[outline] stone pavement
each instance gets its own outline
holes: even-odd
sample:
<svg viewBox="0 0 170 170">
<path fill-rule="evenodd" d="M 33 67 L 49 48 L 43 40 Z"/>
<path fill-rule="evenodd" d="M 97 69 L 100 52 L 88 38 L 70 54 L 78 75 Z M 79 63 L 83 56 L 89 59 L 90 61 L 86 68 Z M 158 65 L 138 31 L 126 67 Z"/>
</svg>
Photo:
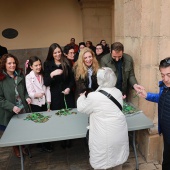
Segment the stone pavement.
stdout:
<svg viewBox="0 0 170 170">
<path fill-rule="evenodd" d="M 54 150 L 53 152 L 49 153 L 40 152 L 37 148 L 36 145 L 30 145 L 30 150 L 32 155 L 32 159 L 27 156 L 25 158 L 24 164 L 25 170 L 93 170 L 89 163 L 88 150 L 88 148 L 85 143 L 85 139 L 75 139 L 71 141 L 73 144 L 71 148 L 68 148 L 64 149 L 60 147 L 61 143 L 60 141 L 56 142 L 53 142 Z M 13 152 L 12 147 L 3 147 L 5 148 L 0 148 L 0 170 L 20 170 L 21 168 L 20 163 L 20 159 L 14 156 Z M 153 162 L 147 163 L 140 153 L 138 151 L 139 169 L 140 170 L 162 170 L 161 165 L 156 162 Z M 135 161 L 134 154 L 130 148 L 130 153 L 129 157 L 127 161 L 123 166 L 123 170 L 135 170 Z"/>
</svg>

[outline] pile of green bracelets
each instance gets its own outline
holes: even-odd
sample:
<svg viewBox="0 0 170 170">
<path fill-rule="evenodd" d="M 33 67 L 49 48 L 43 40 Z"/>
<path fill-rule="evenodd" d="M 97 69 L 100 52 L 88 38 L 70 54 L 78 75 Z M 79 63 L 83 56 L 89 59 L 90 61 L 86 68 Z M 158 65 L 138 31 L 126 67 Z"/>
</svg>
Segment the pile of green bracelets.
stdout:
<svg viewBox="0 0 170 170">
<path fill-rule="evenodd" d="M 51 116 L 44 116 L 43 114 L 37 113 L 31 113 L 33 114 L 28 114 L 28 116 L 23 120 L 31 120 L 35 122 L 36 123 L 44 123 L 48 121 Z"/>
<path fill-rule="evenodd" d="M 67 107 L 66 98 L 65 100 L 65 96 L 64 94 L 64 98 L 65 108 L 63 109 L 61 109 L 54 114 L 61 116 L 62 115 L 64 115 L 65 116 L 73 114 L 77 114 L 77 112 L 73 112 L 69 111 L 73 109 Z"/>
<path fill-rule="evenodd" d="M 138 109 L 137 109 L 133 106 L 125 102 L 123 102 L 123 108 L 122 112 L 126 115 L 129 114 L 133 114 L 139 111 Z"/>
<path fill-rule="evenodd" d="M 56 112 L 56 115 L 60 115 L 58 116 L 64 115 L 65 116 L 73 114 L 77 114 L 77 112 L 71 112 L 72 109 L 70 108 L 65 108 L 67 109 L 62 109 Z"/>
</svg>

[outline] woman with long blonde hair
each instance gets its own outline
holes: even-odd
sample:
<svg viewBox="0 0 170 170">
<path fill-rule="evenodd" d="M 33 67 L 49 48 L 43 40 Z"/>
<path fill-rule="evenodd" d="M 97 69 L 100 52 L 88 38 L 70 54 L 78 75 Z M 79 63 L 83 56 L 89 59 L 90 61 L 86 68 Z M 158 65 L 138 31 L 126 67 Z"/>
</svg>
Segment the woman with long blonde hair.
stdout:
<svg viewBox="0 0 170 170">
<path fill-rule="evenodd" d="M 76 101 L 79 96 L 79 94 L 85 91 L 86 91 L 86 95 L 89 92 L 96 90 L 98 86 L 97 81 L 97 77 L 96 77 L 99 66 L 98 61 L 97 61 L 94 53 L 90 48 L 86 47 L 85 48 L 81 50 L 77 61 L 74 65 L 73 69 L 74 71 L 75 78 L 76 84 L 75 97 Z"/>
</svg>

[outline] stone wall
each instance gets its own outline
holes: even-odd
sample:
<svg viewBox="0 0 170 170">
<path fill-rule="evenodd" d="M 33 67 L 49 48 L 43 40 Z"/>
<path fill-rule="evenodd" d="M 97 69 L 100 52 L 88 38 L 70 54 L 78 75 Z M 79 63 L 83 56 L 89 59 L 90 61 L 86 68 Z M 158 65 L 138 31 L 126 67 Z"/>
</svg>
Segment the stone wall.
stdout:
<svg viewBox="0 0 170 170">
<path fill-rule="evenodd" d="M 29 59 L 30 56 L 36 56 L 40 58 L 42 62 L 42 64 L 45 60 L 47 56 L 48 52 L 48 49 L 50 48 L 34 48 L 32 49 L 22 49 L 12 50 L 8 50 L 8 52 L 12 54 L 18 58 L 19 62 L 20 68 L 24 68 L 22 69 L 25 70 L 24 65 L 27 59 Z"/>
<path fill-rule="evenodd" d="M 143 85 L 147 91 L 154 92 L 158 92 L 158 81 L 161 79 L 158 67 L 160 60 L 166 57 L 170 56 L 170 24 L 169 20 L 170 12 L 170 1 L 162 0 L 123 0 L 114 0 L 114 22 L 115 30 L 114 35 L 115 41 L 119 41 L 123 43 L 125 47 L 125 52 L 133 56 L 134 61 L 135 73 L 139 84 Z M 138 133 L 138 141 L 139 147 L 144 155 L 148 161 L 153 160 L 157 160 L 161 161 L 162 157 L 162 141 L 158 135 L 154 133 L 146 133 L 146 131 Z M 131 100 L 139 106 L 150 119 L 152 119 L 157 128 L 157 104 L 152 103 L 144 100 L 145 99 L 138 99 L 138 100 L 131 98 Z"/>
<path fill-rule="evenodd" d="M 112 2 L 114 1 L 110 0 L 80 0 L 80 4 L 82 13 L 83 33 L 83 37 L 84 41 L 92 41 L 94 44 L 95 45 L 99 43 L 102 39 L 105 39 L 108 44 L 111 44 L 112 40 Z"/>
</svg>

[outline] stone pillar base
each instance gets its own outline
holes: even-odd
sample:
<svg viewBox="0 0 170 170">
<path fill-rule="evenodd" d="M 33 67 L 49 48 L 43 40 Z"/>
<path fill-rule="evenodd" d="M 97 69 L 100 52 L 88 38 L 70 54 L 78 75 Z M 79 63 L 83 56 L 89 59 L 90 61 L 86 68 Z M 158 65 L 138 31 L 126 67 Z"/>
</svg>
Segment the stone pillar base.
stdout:
<svg viewBox="0 0 170 170">
<path fill-rule="evenodd" d="M 163 139 L 161 135 L 160 137 L 158 133 L 156 134 L 151 134 L 147 131 L 149 130 L 141 130 L 137 132 L 137 138 L 138 148 L 141 153 L 145 158 L 147 162 L 158 161 L 156 162 L 162 163 L 163 144 Z"/>
</svg>

